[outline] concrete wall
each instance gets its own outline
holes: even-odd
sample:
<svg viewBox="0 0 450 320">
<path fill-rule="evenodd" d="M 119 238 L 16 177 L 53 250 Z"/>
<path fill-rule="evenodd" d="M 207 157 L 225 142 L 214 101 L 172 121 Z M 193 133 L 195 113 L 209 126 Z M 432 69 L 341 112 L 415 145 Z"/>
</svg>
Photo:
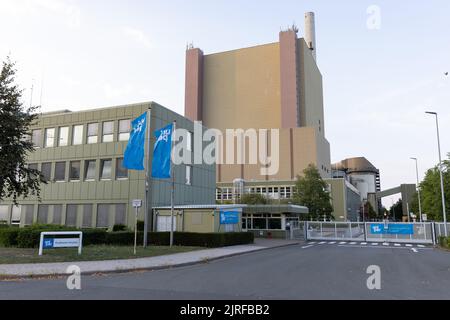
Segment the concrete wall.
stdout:
<svg viewBox="0 0 450 320">
<path fill-rule="evenodd" d="M 184 209 L 184 210 L 175 210 L 177 231 L 185 232 L 204 233 L 210 233 L 225 232 L 225 226 L 220 224 L 220 213 L 218 210 L 206 209 Z M 171 215 L 171 211 L 167 209 L 162 210 L 157 210 L 157 214 L 155 216 L 155 229 L 156 231 L 157 218 L 158 216 L 163 217 L 168 217 Z M 239 222 L 238 224 L 231 226 L 235 232 L 242 232 L 242 226 Z"/>
<path fill-rule="evenodd" d="M 261 164 L 253 165 L 248 164 L 244 165 L 232 165 L 224 164 L 218 166 L 217 179 L 217 183 L 228 182 L 233 182 L 234 179 L 241 178 L 247 181 L 268 181 L 295 180 L 298 175 L 303 175 L 303 171 L 311 164 L 316 165 L 322 177 L 327 178 L 331 178 L 330 147 L 329 142 L 313 127 L 302 128 L 280 129 L 279 132 L 280 136 L 279 145 L 279 160 L 280 164 L 278 173 L 274 175 L 260 175 Z"/>
<path fill-rule="evenodd" d="M 310 50 L 303 39 L 299 39 L 299 53 L 301 56 L 300 60 L 301 62 L 300 66 L 301 84 L 300 94 L 301 98 L 300 125 L 306 127 L 317 127 L 322 136 L 325 136 L 324 104 L 323 95 L 323 83 L 322 76 Z"/>
<path fill-rule="evenodd" d="M 337 221 L 358 221 L 358 210 L 360 210 L 361 204 L 360 196 L 353 186 L 343 178 L 338 178 L 336 179 L 326 179 L 325 181 L 329 184 L 331 193 L 333 209 L 333 215 Z"/>
</svg>

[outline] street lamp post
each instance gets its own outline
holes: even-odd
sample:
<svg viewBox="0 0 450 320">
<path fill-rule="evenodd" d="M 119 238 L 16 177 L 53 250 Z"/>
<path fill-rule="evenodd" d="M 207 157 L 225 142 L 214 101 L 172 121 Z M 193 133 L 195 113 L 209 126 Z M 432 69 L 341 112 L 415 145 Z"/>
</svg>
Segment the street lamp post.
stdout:
<svg viewBox="0 0 450 320">
<path fill-rule="evenodd" d="M 427 114 L 434 115 L 436 119 L 437 137 L 438 143 L 439 163 L 440 180 L 441 184 L 442 204 L 443 211 L 444 229 L 445 234 L 446 238 L 448 236 L 447 223 L 446 213 L 445 202 L 444 183 L 442 169 L 442 160 L 441 153 L 440 140 L 439 127 L 438 114 L 435 112 L 426 112 Z"/>
<path fill-rule="evenodd" d="M 420 218 L 420 222 L 423 222 L 422 214 L 421 197 L 419 182 L 419 178 L 418 163 L 418 159 L 413 157 L 412 156 L 411 160 L 414 160 L 416 164 L 416 170 L 417 186 L 418 198 L 419 210 Z"/>
</svg>

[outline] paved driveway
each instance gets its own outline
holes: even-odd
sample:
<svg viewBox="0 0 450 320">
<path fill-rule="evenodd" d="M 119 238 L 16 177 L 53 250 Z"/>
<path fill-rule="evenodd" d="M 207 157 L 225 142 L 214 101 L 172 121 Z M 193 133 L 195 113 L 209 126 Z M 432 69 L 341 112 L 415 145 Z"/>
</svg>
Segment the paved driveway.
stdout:
<svg viewBox="0 0 450 320">
<path fill-rule="evenodd" d="M 281 248 L 234 257 L 205 264 L 169 270 L 101 276 L 87 276 L 82 278 L 82 291 L 69 291 L 66 287 L 66 279 L 13 281 L 0 283 L 0 299 L 190 299 L 287 299 L 291 300 L 302 299 L 450 299 L 450 253 L 430 248 L 389 245 L 391 246 L 330 242 L 317 242 L 289 247 Z M 381 290 L 370 291 L 367 287 L 367 268 L 372 265 L 381 267 Z"/>
</svg>

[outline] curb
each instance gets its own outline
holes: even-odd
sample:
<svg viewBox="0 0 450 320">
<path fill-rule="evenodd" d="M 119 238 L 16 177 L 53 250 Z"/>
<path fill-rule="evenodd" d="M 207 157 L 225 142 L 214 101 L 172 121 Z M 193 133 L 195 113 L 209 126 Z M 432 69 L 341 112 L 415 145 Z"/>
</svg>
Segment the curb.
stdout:
<svg viewBox="0 0 450 320">
<path fill-rule="evenodd" d="M 134 268 L 114 270 L 81 272 L 81 275 L 86 276 L 97 275 L 122 274 L 136 272 L 145 272 L 165 270 L 173 269 L 204 264 L 233 257 L 276 249 L 300 245 L 302 243 L 293 243 L 270 247 L 262 247 L 259 249 L 249 250 L 251 251 L 233 253 L 208 259 L 177 264 L 151 267 L 145 268 Z M 37 279 L 60 278 L 69 275 L 65 273 L 43 274 L 35 275 L 30 273 L 22 275 L 4 275 L 0 274 L 0 281 L 9 281 L 25 279 Z M 66 264 L 71 264 L 75 265 L 81 262 L 99 262 L 97 261 L 79 261 L 75 262 L 63 262 Z M 111 262 L 115 260 L 107 260 Z"/>
</svg>

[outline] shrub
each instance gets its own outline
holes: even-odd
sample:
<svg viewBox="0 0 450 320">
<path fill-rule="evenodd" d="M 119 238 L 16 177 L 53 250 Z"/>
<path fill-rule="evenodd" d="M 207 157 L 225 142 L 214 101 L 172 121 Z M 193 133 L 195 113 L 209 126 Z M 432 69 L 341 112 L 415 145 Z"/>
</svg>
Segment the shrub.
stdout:
<svg viewBox="0 0 450 320">
<path fill-rule="evenodd" d="M 82 229 L 83 235 L 83 246 L 96 245 L 101 245 L 106 243 L 107 231 L 103 229 Z"/>
<path fill-rule="evenodd" d="M 56 231 L 54 232 L 63 231 L 77 231 L 77 229 L 72 227 L 67 227 L 59 225 L 44 225 L 36 224 L 31 226 L 20 229 L 17 236 L 17 246 L 21 248 L 36 248 L 39 246 L 40 236 L 41 232 L 50 231 Z"/>
<path fill-rule="evenodd" d="M 113 232 L 117 232 L 128 231 L 128 230 L 127 226 L 120 224 L 116 224 L 118 225 L 114 225 L 113 230 Z"/>
<path fill-rule="evenodd" d="M 441 247 L 448 248 L 450 247 L 450 237 L 445 237 L 441 236 L 443 237 L 439 237 L 439 244 Z"/>
<path fill-rule="evenodd" d="M 143 232 L 144 231 L 145 223 L 144 221 L 137 221 L 137 230 L 141 232 Z"/>
<path fill-rule="evenodd" d="M 12 247 L 17 246 L 17 242 L 18 234 L 20 229 L 15 227 L 12 227 L 8 228 L 0 228 L 0 246 L 7 247 Z"/>
</svg>

